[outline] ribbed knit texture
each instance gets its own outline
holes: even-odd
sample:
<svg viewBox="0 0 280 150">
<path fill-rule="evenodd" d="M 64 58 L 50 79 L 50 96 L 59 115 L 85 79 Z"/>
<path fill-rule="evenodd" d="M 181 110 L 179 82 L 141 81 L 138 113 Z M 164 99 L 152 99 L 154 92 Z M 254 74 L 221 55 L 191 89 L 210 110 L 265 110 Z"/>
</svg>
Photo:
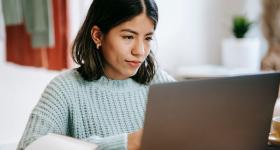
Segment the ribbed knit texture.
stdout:
<svg viewBox="0 0 280 150">
<path fill-rule="evenodd" d="M 83 80 L 79 73 L 75 69 L 64 73 L 53 79 L 48 85 L 42 95 L 40 100 L 33 110 L 31 114 L 25 130 L 17 149 L 22 150 L 36 139 L 49 133 L 65 135 L 97 144 L 99 150 L 108 149 L 112 149 L 123 150 L 127 149 L 127 134 L 138 130 L 143 127 L 143 124 L 147 101 L 147 97 L 149 86 L 139 84 L 130 78 L 125 80 L 110 80 L 103 76 L 99 80 L 90 82 Z M 174 79 L 165 72 L 159 69 L 158 70 L 151 84 L 169 82 L 174 81 Z"/>
</svg>

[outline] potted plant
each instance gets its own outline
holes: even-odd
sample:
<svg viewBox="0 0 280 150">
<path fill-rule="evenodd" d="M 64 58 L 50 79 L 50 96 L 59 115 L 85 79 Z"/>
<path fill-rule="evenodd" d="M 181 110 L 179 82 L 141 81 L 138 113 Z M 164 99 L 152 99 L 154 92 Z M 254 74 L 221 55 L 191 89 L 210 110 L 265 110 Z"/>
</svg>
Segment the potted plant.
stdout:
<svg viewBox="0 0 280 150">
<path fill-rule="evenodd" d="M 222 63 L 225 67 L 234 68 L 245 68 L 251 70 L 259 70 L 260 66 L 260 43 L 258 39 L 250 37 L 246 37 L 246 34 L 249 30 L 253 23 L 245 16 L 239 15 L 240 16 L 235 16 L 232 21 L 232 29 L 233 37 L 225 39 L 222 44 Z"/>
</svg>

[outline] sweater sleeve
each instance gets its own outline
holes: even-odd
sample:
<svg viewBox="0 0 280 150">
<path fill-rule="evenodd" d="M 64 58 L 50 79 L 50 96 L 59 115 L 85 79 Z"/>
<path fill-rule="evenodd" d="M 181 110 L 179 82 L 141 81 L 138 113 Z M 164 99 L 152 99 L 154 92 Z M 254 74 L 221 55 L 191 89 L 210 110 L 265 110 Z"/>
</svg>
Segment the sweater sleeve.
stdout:
<svg viewBox="0 0 280 150">
<path fill-rule="evenodd" d="M 85 141 L 93 143 L 98 145 L 97 150 L 127 150 L 127 133 L 123 133 L 125 134 L 121 134 L 112 136 L 104 137 L 104 138 L 97 136 L 92 136 L 86 139 L 85 140 Z"/>
<path fill-rule="evenodd" d="M 24 132 L 18 145 L 17 150 L 23 150 L 30 144 L 37 139 L 49 133 L 53 133 L 57 134 L 66 135 L 67 133 L 67 117 L 68 119 L 67 113 L 68 115 L 67 105 L 64 97 L 63 96 L 63 91 L 59 90 L 59 88 L 60 84 L 56 81 L 52 81 L 46 88 L 41 97 L 39 101 L 33 110 L 30 116 L 28 121 Z"/>
</svg>

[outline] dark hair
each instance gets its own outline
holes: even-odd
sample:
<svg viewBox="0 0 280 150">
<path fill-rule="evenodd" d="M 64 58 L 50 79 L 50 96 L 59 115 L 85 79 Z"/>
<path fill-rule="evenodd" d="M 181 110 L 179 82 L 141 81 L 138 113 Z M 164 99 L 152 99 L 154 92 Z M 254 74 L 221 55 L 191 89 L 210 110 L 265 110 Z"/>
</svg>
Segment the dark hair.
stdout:
<svg viewBox="0 0 280 150">
<path fill-rule="evenodd" d="M 96 49 L 96 45 L 93 41 L 91 35 L 91 30 L 94 25 L 98 26 L 103 34 L 106 35 L 111 29 L 124 22 L 129 20 L 142 13 L 145 12 L 148 17 L 154 22 L 154 27 L 155 29 L 158 21 L 158 9 L 156 4 L 154 0 L 93 0 L 85 20 L 74 41 L 72 49 L 72 56 L 74 61 L 81 66 L 77 70 L 85 80 L 90 81 L 97 80 L 104 74 L 103 69 L 103 65 L 104 59 L 100 51 Z M 152 51 L 147 57 L 145 61 L 140 67 L 135 75 L 131 77 L 135 81 L 142 84 L 149 84 L 153 78 L 155 74 L 155 63 L 154 57 Z"/>
</svg>

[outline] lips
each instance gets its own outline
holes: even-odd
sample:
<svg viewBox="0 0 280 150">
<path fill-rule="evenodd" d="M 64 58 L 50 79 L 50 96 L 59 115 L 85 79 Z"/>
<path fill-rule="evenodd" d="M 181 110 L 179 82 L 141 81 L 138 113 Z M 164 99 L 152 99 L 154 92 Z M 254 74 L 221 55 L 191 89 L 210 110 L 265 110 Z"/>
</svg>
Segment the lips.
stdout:
<svg viewBox="0 0 280 150">
<path fill-rule="evenodd" d="M 142 61 L 134 60 L 126 60 L 127 63 L 132 67 L 139 67 L 142 63 Z"/>
</svg>

